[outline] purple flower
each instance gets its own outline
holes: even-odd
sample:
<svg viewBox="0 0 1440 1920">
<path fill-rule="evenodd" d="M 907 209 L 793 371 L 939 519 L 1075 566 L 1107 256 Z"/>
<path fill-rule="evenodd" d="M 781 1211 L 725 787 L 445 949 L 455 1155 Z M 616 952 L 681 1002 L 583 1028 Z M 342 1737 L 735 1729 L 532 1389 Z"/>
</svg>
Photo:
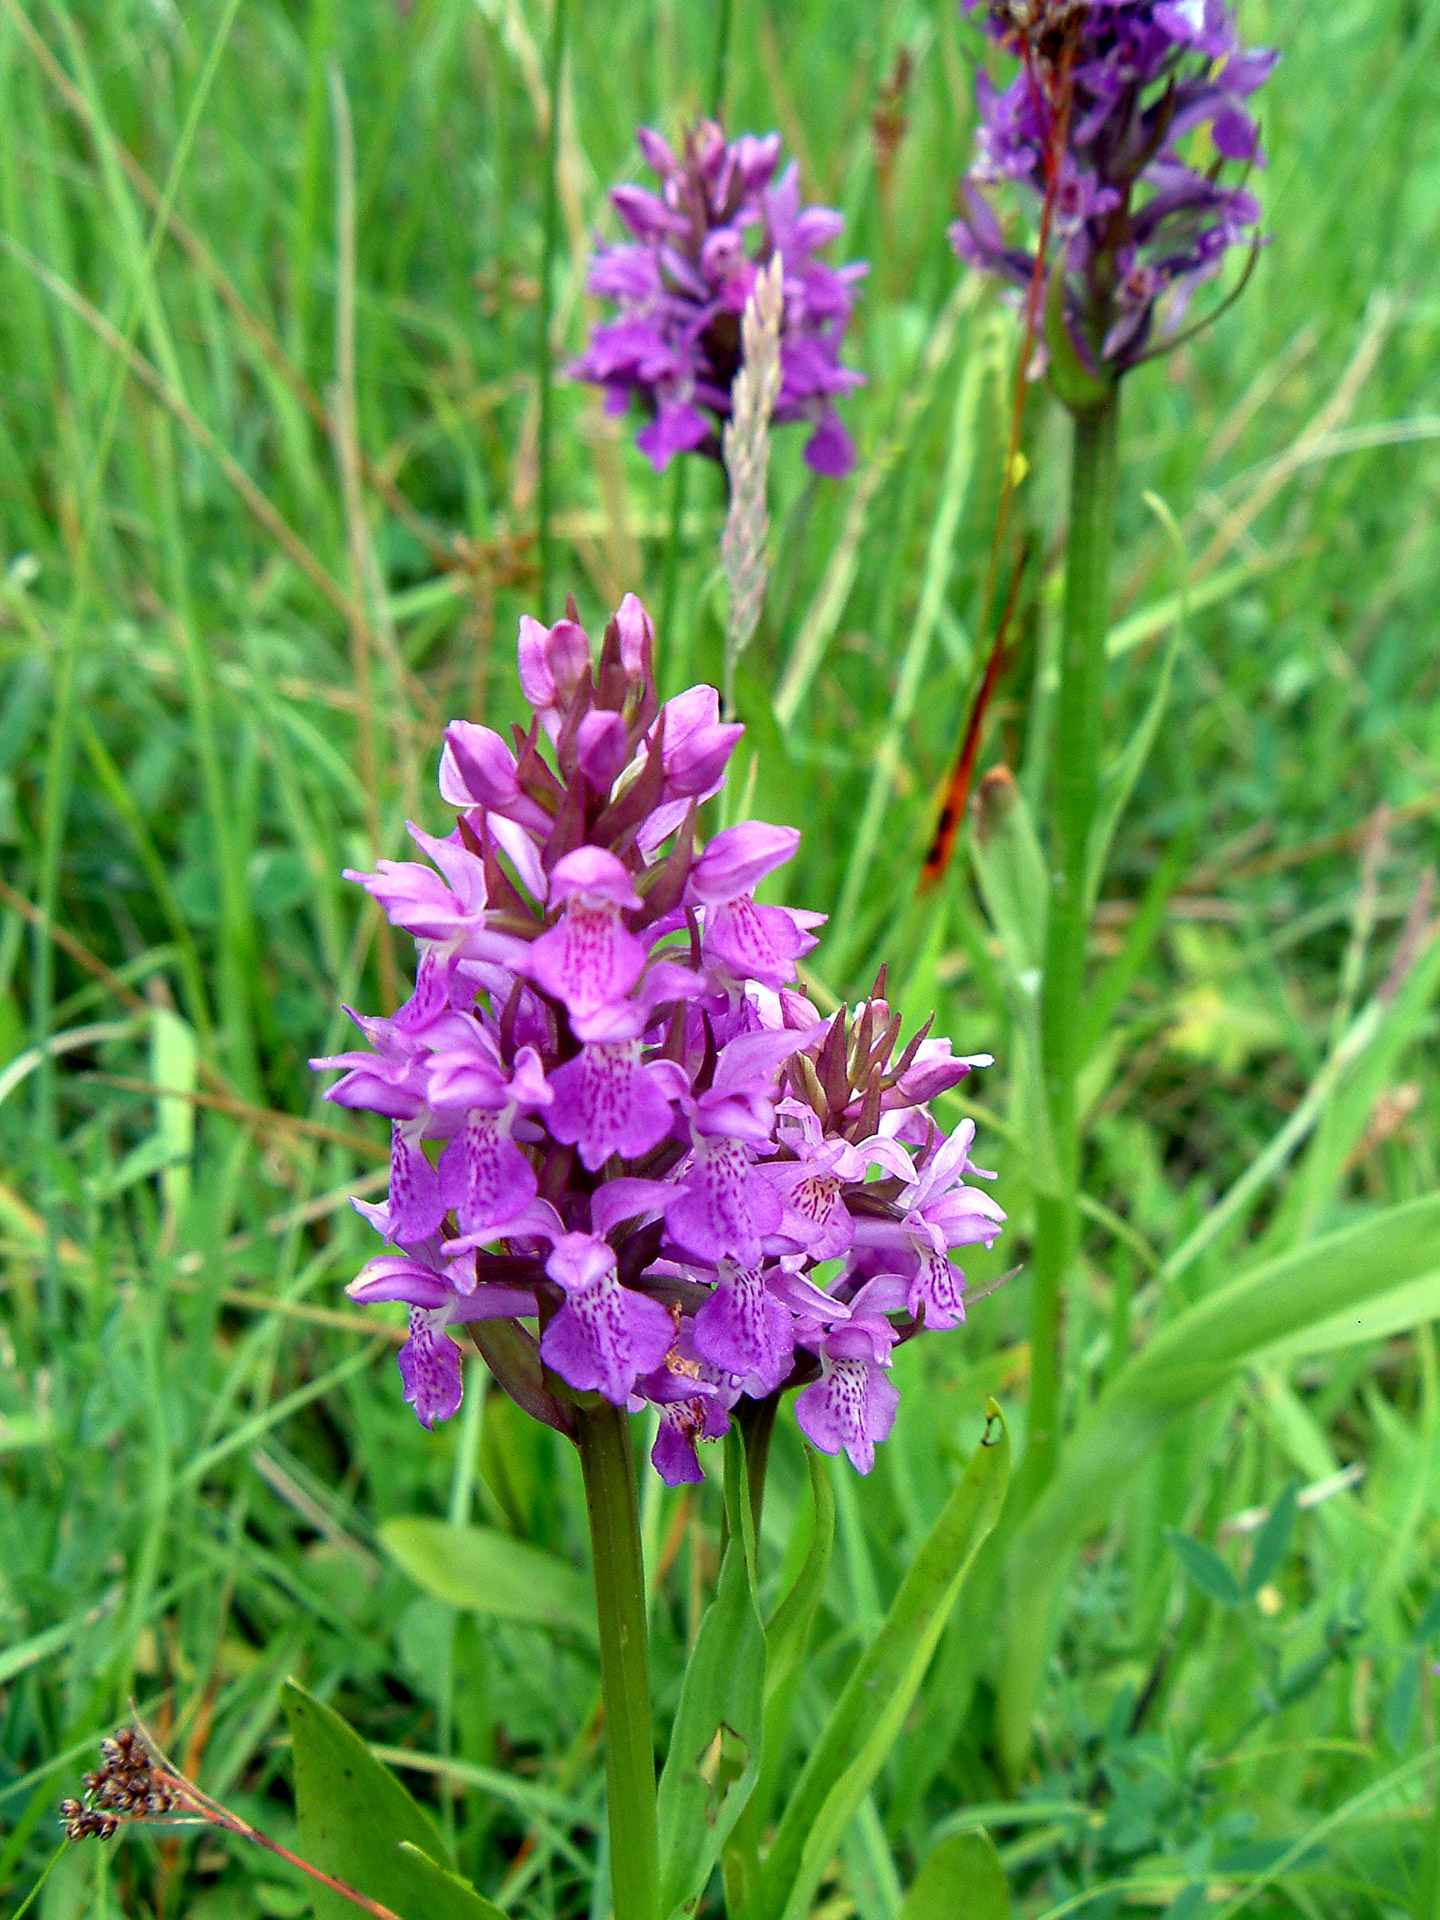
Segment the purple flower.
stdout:
<svg viewBox="0 0 1440 1920">
<path fill-rule="evenodd" d="M 896 1335 L 886 1312 L 896 1306 L 893 1282 L 883 1279 L 870 1282 L 856 1297 L 849 1318 L 824 1333 L 818 1344 L 822 1370 L 820 1379 L 805 1387 L 797 1397 L 795 1412 L 800 1428 L 818 1449 L 832 1455 L 843 1449 L 857 1470 L 867 1474 L 873 1465 L 875 1443 L 890 1436 L 900 1395 L 888 1377 Z"/>
<path fill-rule="evenodd" d="M 432 864 L 385 862 L 359 881 L 417 941 L 416 991 L 392 1017 L 353 1016 L 369 1046 L 313 1063 L 342 1073 L 328 1097 L 391 1122 L 390 1190 L 384 1204 L 354 1203 L 389 1246 L 351 1285 L 355 1300 L 404 1302 L 411 1320 L 399 1362 L 405 1394 L 426 1426 L 455 1412 L 463 1386 L 453 1326 L 500 1317 L 514 1324 L 508 1348 L 531 1361 L 502 1383 L 536 1416 L 565 1426 L 564 1395 L 598 1393 L 620 1407 L 657 1409 L 656 1467 L 673 1485 L 702 1476 L 696 1446 L 725 1432 L 735 1403 L 798 1389 L 797 1416 L 814 1441 L 867 1467 L 895 1415 L 888 1363 L 897 1342 L 961 1319 L 963 1278 L 948 1251 L 995 1235 L 1004 1214 L 966 1179 L 973 1128 L 940 1135 L 926 1104 L 989 1056 L 960 1061 L 924 1028 L 906 1043 L 882 992 L 826 1021 L 793 981 L 817 917 L 755 902 L 755 888 L 795 853 L 794 830 L 750 821 L 704 838 L 700 809 L 719 789 L 740 728 L 720 723 L 714 689 L 694 688 L 659 708 L 649 615 L 628 595 L 595 652 L 575 617 L 521 626 L 521 676 L 533 717 L 511 746 L 486 728 L 455 721 L 446 731 L 439 785 L 458 822 L 448 839 L 411 830 Z M 747 148 L 744 166 L 763 174 L 767 155 Z"/>
<path fill-rule="evenodd" d="M 473 1279 L 463 1295 L 456 1287 L 453 1274 L 442 1265 L 432 1245 L 404 1254 L 373 1259 L 347 1290 L 351 1298 L 364 1303 L 398 1300 L 409 1304 L 409 1337 L 398 1355 L 405 1400 L 415 1406 L 417 1418 L 428 1427 L 455 1414 L 462 1396 L 462 1372 L 458 1350 L 443 1330 L 451 1323 L 488 1318 L 501 1318 L 534 1311 L 534 1300 L 520 1289 L 493 1285 L 477 1292 Z"/>
<path fill-rule="evenodd" d="M 528 956 L 528 977 L 564 1004 L 581 1037 L 585 1037 L 585 1021 L 623 1000 L 637 983 L 645 966 L 646 948 L 623 924 L 622 909 L 641 906 L 626 868 L 612 853 L 586 845 L 563 857 L 551 874 L 551 899 L 565 904 L 565 912 L 558 924 L 533 943 Z"/>
<path fill-rule="evenodd" d="M 577 1145 L 583 1166 L 594 1172 L 616 1153 L 627 1159 L 640 1159 L 669 1134 L 674 1120 L 674 1105 L 689 1088 L 684 1072 L 676 1063 L 662 1059 L 647 1063 L 643 1058 L 640 1038 L 588 1044 L 578 1057 L 557 1069 L 550 1082 L 557 1103 L 548 1125 L 556 1140 Z"/>
<path fill-rule="evenodd" d="M 756 1398 L 777 1390 L 791 1370 L 795 1347 L 794 1316 L 786 1300 L 768 1286 L 766 1273 L 762 1268 L 742 1266 L 727 1256 L 720 1257 L 718 1283 L 696 1312 L 693 1336 L 697 1352 L 713 1365 L 739 1378 Z"/>
<path fill-rule="evenodd" d="M 899 1175 L 904 1187 L 896 1203 L 899 1219 L 866 1218 L 857 1224 L 855 1240 L 863 1246 L 880 1249 L 898 1275 L 907 1281 L 906 1308 L 915 1317 L 923 1312 L 927 1326 L 946 1329 L 964 1322 L 964 1273 L 951 1262 L 946 1249 L 980 1243 L 990 1247 L 1006 1219 L 1003 1210 L 983 1191 L 963 1183 L 963 1175 L 972 1169 L 967 1154 L 974 1137 L 974 1123 L 966 1120 L 950 1138 L 935 1138 L 922 1162 L 912 1162 L 902 1148 L 876 1141 L 873 1149 Z"/>
<path fill-rule="evenodd" d="M 540 1344 L 541 1357 L 577 1390 L 596 1390 L 617 1405 L 626 1405 L 638 1375 L 661 1366 L 675 1339 L 675 1325 L 661 1302 L 621 1285 L 616 1274 L 616 1254 L 606 1240 L 587 1234 L 570 1232 L 557 1241 L 544 1270 L 565 1292 L 565 1303 L 546 1326 Z"/>
<path fill-rule="evenodd" d="M 960 258 L 1026 288 L 1036 272 L 1034 249 L 1007 244 L 989 198 L 996 188 L 1015 182 L 1043 203 L 1054 167 L 1047 335 L 1052 368 L 1066 336 L 1084 374 L 1101 378 L 1118 374 L 1164 348 L 1177 335 L 1195 288 L 1218 273 L 1230 247 L 1254 243 L 1260 206 L 1241 184 L 1220 182 L 1223 164 L 1264 165 L 1258 130 L 1245 104 L 1268 77 L 1278 55 L 1242 49 L 1227 0 L 1097 0 L 1080 7 L 1042 0 L 1023 19 L 997 0 L 985 10 L 987 30 L 1021 59 L 1021 69 L 1002 91 L 982 71 L 977 80 L 976 159 L 964 184 L 964 213 L 950 233 Z M 1207 127 L 1211 156 L 1196 151 L 1196 135 Z M 963 0 L 966 11 L 975 11 L 981 0 Z"/>
<path fill-rule="evenodd" d="M 842 217 L 824 208 L 801 208 L 796 165 L 774 179 L 781 152 L 778 134 L 727 143 L 719 125 L 704 120 L 686 139 L 683 158 L 649 128 L 636 133 L 642 154 L 662 184 L 659 196 L 629 184 L 612 190 L 611 201 L 631 240 L 597 247 L 590 266 L 589 292 L 616 305 L 619 317 L 597 326 L 584 355 L 570 368 L 574 376 L 605 388 L 608 410 L 622 414 L 635 396 L 649 417 L 636 443 L 659 471 L 676 455 L 696 450 L 720 458 L 719 426 L 731 415 L 731 389 L 741 362 L 741 318 L 758 268 L 780 253 L 784 275 L 780 389 L 773 417 L 778 424 L 804 420 L 812 426 L 804 457 L 818 473 L 841 478 L 854 462 L 854 449 L 832 405 L 836 397 L 861 383 L 861 376 L 840 364 L 841 344 L 864 263 L 835 268 L 815 256 L 841 234 Z"/>
<path fill-rule="evenodd" d="M 751 979 L 775 989 L 795 980 L 795 961 L 818 944 L 808 929 L 823 917 L 755 903 L 753 890 L 762 878 L 792 857 L 800 838 L 796 830 L 750 821 L 720 832 L 707 846 L 690 876 L 690 900 L 704 907 L 704 957 L 740 979 Z"/>
</svg>

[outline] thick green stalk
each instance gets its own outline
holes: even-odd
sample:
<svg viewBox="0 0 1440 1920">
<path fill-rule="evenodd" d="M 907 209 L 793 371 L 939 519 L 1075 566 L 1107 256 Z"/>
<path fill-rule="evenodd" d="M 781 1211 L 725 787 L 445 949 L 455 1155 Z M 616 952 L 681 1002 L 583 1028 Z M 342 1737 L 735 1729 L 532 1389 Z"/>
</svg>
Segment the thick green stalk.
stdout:
<svg viewBox="0 0 1440 1920">
<path fill-rule="evenodd" d="M 646 1603 L 635 1462 L 628 1420 L 623 1411 L 602 1404 L 597 1410 L 577 1413 L 577 1439 L 583 1471 L 593 1550 L 600 1641 L 611 1874 L 615 1920 L 658 1920 L 659 1884 L 655 1761 L 650 1696 Z"/>
<path fill-rule="evenodd" d="M 547 618 L 552 571 L 553 453 L 553 391 L 552 340 L 555 258 L 559 244 L 559 207 L 558 176 L 563 70 L 566 46 L 567 0 L 552 0 L 549 64 L 548 122 L 543 205 L 543 253 L 541 285 L 539 359 L 538 501 L 541 617 Z"/>
<path fill-rule="evenodd" d="M 1023 1489 L 1031 1499 L 1052 1477 L 1057 1456 L 1060 1383 L 1060 1351 L 1064 1282 L 1078 1242 L 1079 1134 L 1075 1082 L 1082 1062 L 1080 1047 L 1087 925 L 1087 858 L 1098 798 L 1109 574 L 1117 485 L 1118 387 L 1104 407 L 1075 413 L 1061 672 L 1052 767 L 1050 887 L 1041 1001 L 1041 1047 L 1045 1090 L 1061 1191 L 1037 1196 L 1029 1428 Z"/>
</svg>

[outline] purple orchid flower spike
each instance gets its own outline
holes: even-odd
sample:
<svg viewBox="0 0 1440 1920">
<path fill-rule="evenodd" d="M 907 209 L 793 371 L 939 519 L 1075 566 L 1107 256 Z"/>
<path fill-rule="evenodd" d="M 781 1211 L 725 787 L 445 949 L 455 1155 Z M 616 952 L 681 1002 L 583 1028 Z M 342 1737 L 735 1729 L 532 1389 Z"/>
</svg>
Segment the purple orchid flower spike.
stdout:
<svg viewBox="0 0 1440 1920">
<path fill-rule="evenodd" d="M 1221 181 L 1224 169 L 1264 166 L 1259 130 L 1247 104 L 1271 73 L 1277 54 L 1242 49 L 1228 0 L 1040 0 L 1020 11 L 997 0 L 963 0 L 964 11 L 982 13 L 989 36 L 1020 56 L 1021 69 L 1002 90 L 982 71 L 977 80 L 976 158 L 963 187 L 964 212 L 950 234 L 960 258 L 1023 289 L 1036 272 L 1034 248 L 1007 242 L 990 199 L 997 189 L 1018 185 L 1034 204 L 1044 202 L 1053 166 L 1051 282 L 1047 304 L 1047 354 L 1062 397 L 1072 398 L 1061 363 L 1076 358 L 1081 376 L 1105 382 L 1176 342 L 1196 287 L 1216 276 L 1233 246 L 1256 246 L 1261 208 L 1241 180 Z"/>
<path fill-rule="evenodd" d="M 833 406 L 837 398 L 861 383 L 861 375 L 840 364 L 841 345 L 865 263 L 834 268 L 817 256 L 841 234 L 842 218 L 828 209 L 802 207 L 796 165 L 775 178 L 781 152 L 779 135 L 728 142 L 717 123 L 703 120 L 686 139 L 683 156 L 649 128 L 636 133 L 643 157 L 662 183 L 659 196 L 629 184 L 612 190 L 611 203 L 631 237 L 627 242 L 598 246 L 590 264 L 589 292 L 616 305 L 619 316 L 598 326 L 571 374 L 605 389 L 608 411 L 623 414 L 635 397 L 649 417 L 636 442 L 659 472 L 677 455 L 695 451 L 720 459 L 720 429 L 730 416 L 732 384 L 741 364 L 741 319 L 759 268 L 778 252 L 784 267 L 780 386 L 773 420 L 810 424 L 804 458 L 816 473 L 841 478 L 854 463 L 854 448 Z"/>
<path fill-rule="evenodd" d="M 703 837 L 701 807 L 719 790 L 740 729 L 720 722 L 714 689 L 692 688 L 660 708 L 653 679 L 653 628 L 640 602 L 628 595 L 595 651 L 576 618 L 521 627 L 521 678 L 534 718 L 512 747 L 488 729 L 457 720 L 446 730 L 439 785 L 458 822 L 446 839 L 412 830 L 427 863 L 388 862 L 358 880 L 417 941 L 416 992 L 390 1017 L 354 1016 L 368 1046 L 312 1063 L 342 1073 L 328 1097 L 384 1116 L 392 1127 L 390 1194 L 383 1204 L 354 1203 L 387 1245 L 350 1286 L 357 1302 L 402 1302 L 410 1316 L 400 1367 L 405 1395 L 427 1427 L 454 1414 L 464 1387 L 456 1332 L 471 1325 L 500 1382 L 530 1413 L 572 1432 L 565 1397 L 600 1395 L 617 1408 L 656 1410 L 655 1468 L 673 1485 L 704 1477 L 698 1448 L 725 1433 L 736 1405 L 797 1391 L 796 1416 L 811 1441 L 868 1469 L 895 1416 L 891 1352 L 921 1329 L 958 1324 L 964 1280 L 949 1251 L 993 1238 L 1005 1216 L 969 1179 L 973 1127 L 940 1133 L 927 1104 L 988 1057 L 958 1058 L 926 1029 L 904 1044 L 880 985 L 866 1003 L 824 1020 L 797 982 L 817 917 L 755 902 L 755 889 L 795 854 L 795 830 L 752 821 Z M 770 149 L 754 143 L 731 159 L 748 178 L 769 179 Z M 503 1344 L 484 1331 L 488 1321 L 510 1322 Z"/>
</svg>

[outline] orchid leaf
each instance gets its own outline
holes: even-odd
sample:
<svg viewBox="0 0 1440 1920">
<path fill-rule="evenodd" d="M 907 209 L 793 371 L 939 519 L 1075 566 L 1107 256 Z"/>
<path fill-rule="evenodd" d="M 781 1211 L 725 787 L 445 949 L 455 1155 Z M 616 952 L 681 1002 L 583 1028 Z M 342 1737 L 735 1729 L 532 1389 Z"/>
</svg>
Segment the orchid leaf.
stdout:
<svg viewBox="0 0 1440 1920">
<path fill-rule="evenodd" d="M 823 1874 L 901 1732 L 975 1556 L 996 1523 L 1009 1481 L 1009 1436 L 1000 1408 L 991 1400 L 982 1444 L 918 1551 L 879 1630 L 853 1670 L 787 1804 L 761 1874 L 751 1920 L 799 1920 L 808 1913 Z"/>
<path fill-rule="evenodd" d="M 1414 1311 L 1433 1306 L 1432 1282 L 1440 1282 L 1440 1196 L 1433 1195 L 1388 1208 L 1356 1224 L 1253 1267 L 1177 1314 L 1113 1379 L 1076 1429 L 1059 1470 L 1018 1531 L 1007 1558 L 1006 1642 L 999 1705 L 999 1740 L 1004 1762 L 1013 1775 L 1025 1764 L 1054 1613 L 1074 1553 L 1089 1532 L 1104 1523 L 1138 1467 L 1151 1453 L 1177 1416 L 1231 1380 L 1239 1368 L 1294 1351 L 1309 1330 L 1354 1318 L 1403 1287 L 1415 1287 Z"/>
<path fill-rule="evenodd" d="M 1007 1878 L 993 1843 L 985 1832 L 970 1832 L 951 1836 L 930 1854 L 912 1886 L 901 1909 L 900 1920 L 1009 1920 L 1010 1906 Z"/>
<path fill-rule="evenodd" d="M 767 1647 L 754 1588 L 754 1539 L 746 1488 L 745 1458 L 738 1434 L 732 1430 L 726 1461 L 726 1504 L 730 1534 L 715 1597 L 705 1616 L 686 1671 L 658 1793 L 657 1817 L 659 1833 L 662 1920 L 694 1912 L 724 1847 L 755 1786 L 760 1764 Z"/>
<path fill-rule="evenodd" d="M 423 1591 L 448 1604 L 495 1618 L 571 1632 L 594 1642 L 596 1631 L 593 1590 L 586 1576 L 559 1557 L 496 1530 L 426 1518 L 400 1518 L 385 1523 L 380 1529 L 381 1540 L 395 1561 Z"/>
<path fill-rule="evenodd" d="M 430 1817 L 339 1715 L 292 1680 L 286 1682 L 281 1694 L 293 1744 L 295 1792 L 301 1854 L 310 1863 L 390 1909 L 402 1920 L 502 1920 L 501 1911 L 460 1878 Z M 310 1893 L 315 1920 L 353 1920 L 358 1908 L 341 1894 L 317 1884 Z"/>
</svg>

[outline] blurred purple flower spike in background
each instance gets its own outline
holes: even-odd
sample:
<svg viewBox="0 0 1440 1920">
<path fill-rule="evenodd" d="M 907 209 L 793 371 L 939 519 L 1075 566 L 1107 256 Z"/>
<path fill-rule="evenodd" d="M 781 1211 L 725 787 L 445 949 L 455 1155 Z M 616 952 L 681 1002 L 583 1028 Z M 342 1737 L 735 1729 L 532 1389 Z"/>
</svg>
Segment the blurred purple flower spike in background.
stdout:
<svg viewBox="0 0 1440 1920">
<path fill-rule="evenodd" d="M 796 831 L 749 820 L 698 841 L 697 808 L 718 791 L 741 728 L 719 723 L 714 689 L 695 687 L 661 706 L 655 688 L 649 615 L 628 595 L 595 658 L 574 614 L 550 628 L 522 621 L 519 674 L 535 718 L 508 743 L 484 726 L 456 721 L 446 732 L 439 787 L 458 818 L 448 838 L 410 830 L 431 864 L 387 861 L 356 879 L 418 944 L 415 994 L 392 1017 L 354 1017 L 369 1047 L 311 1063 L 345 1070 L 327 1097 L 392 1121 L 391 1189 L 384 1205 L 354 1204 L 388 1244 L 349 1287 L 359 1302 L 402 1301 L 411 1315 L 399 1363 L 406 1398 L 427 1427 L 454 1414 L 464 1391 L 460 1354 L 447 1329 L 468 1324 L 500 1381 L 527 1410 L 566 1429 L 568 1394 L 598 1394 L 618 1407 L 657 1409 L 656 1466 L 671 1484 L 700 1477 L 696 1443 L 723 1435 L 737 1402 L 798 1388 L 797 1419 L 813 1443 L 867 1470 L 894 1420 L 893 1350 L 920 1330 L 963 1321 L 965 1277 L 949 1250 L 995 1239 L 1006 1216 L 974 1180 L 969 1121 L 946 1137 L 927 1105 L 989 1057 L 960 1058 L 924 1028 L 904 1045 L 881 978 L 868 1001 L 822 1018 L 797 974 L 821 916 L 755 901 L 755 887 L 795 854 Z"/>
<path fill-rule="evenodd" d="M 1051 195 L 1050 315 L 1062 304 L 1066 330 L 1084 369 L 1092 375 L 1117 374 L 1165 349 L 1178 335 L 1195 288 L 1218 274 L 1231 247 L 1258 244 L 1260 205 L 1243 184 L 1244 171 L 1264 164 L 1259 129 L 1246 104 L 1270 74 L 1278 54 L 1242 48 L 1228 0 L 961 0 L 965 12 L 984 12 L 987 33 L 1021 58 L 1021 69 L 1002 91 L 983 70 L 977 80 L 976 158 L 962 185 L 963 213 L 950 232 L 959 257 L 1026 289 L 1036 271 L 1033 246 L 1008 244 L 992 195 L 1014 182 L 1042 204 Z M 1209 128 L 1209 153 L 1196 153 L 1196 134 Z M 1241 168 L 1239 180 L 1221 181 L 1227 165 Z"/>
<path fill-rule="evenodd" d="M 779 134 L 728 141 L 718 123 L 705 119 L 688 136 L 679 156 L 657 132 L 641 127 L 636 135 L 643 157 L 661 182 L 658 195 L 633 184 L 614 188 L 610 200 L 632 240 L 598 246 L 590 262 L 589 292 L 618 306 L 619 317 L 599 324 L 570 374 L 605 389 L 609 411 L 622 414 L 637 397 L 649 418 L 636 439 L 640 449 L 661 472 L 675 455 L 693 451 L 720 458 L 720 428 L 731 414 L 731 389 L 741 363 L 741 319 L 758 271 L 778 251 L 784 276 L 780 390 L 773 416 L 776 423 L 809 422 L 805 460 L 819 474 L 841 478 L 853 465 L 855 449 L 833 406 L 836 398 L 862 383 L 862 376 L 839 363 L 842 343 L 864 262 L 834 267 L 816 256 L 842 232 L 841 215 L 826 208 L 801 206 L 798 170 L 794 162 L 776 179 L 780 158 Z"/>
</svg>

